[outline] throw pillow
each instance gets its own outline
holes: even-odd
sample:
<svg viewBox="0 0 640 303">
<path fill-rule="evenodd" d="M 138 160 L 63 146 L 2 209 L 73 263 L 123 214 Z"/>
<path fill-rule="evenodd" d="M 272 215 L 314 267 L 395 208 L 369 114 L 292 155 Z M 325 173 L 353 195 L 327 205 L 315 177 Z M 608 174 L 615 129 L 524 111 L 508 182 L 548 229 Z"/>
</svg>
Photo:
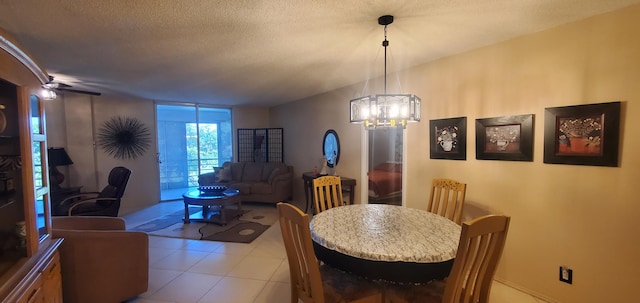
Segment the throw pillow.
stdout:
<svg viewBox="0 0 640 303">
<path fill-rule="evenodd" d="M 231 172 L 230 168 L 224 168 L 220 170 L 218 174 L 218 182 L 228 182 L 232 180 Z"/>
</svg>

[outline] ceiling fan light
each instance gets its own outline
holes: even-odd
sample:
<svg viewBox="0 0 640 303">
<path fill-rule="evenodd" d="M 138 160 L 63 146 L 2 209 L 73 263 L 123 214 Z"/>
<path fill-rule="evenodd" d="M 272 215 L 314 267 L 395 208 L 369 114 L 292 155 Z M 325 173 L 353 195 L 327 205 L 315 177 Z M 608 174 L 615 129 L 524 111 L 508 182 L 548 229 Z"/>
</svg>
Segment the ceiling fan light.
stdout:
<svg viewBox="0 0 640 303">
<path fill-rule="evenodd" d="M 53 100 L 57 98 L 57 96 L 56 92 L 50 89 L 43 88 L 41 92 L 41 96 L 43 100 Z"/>
</svg>

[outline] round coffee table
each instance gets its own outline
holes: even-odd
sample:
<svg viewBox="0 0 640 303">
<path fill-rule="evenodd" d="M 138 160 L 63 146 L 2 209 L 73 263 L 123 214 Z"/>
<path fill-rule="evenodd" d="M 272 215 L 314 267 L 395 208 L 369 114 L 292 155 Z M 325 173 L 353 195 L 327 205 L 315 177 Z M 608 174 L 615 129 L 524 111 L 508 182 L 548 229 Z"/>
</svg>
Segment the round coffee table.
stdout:
<svg viewBox="0 0 640 303">
<path fill-rule="evenodd" d="M 184 223 L 188 224 L 191 221 L 201 221 L 219 224 L 222 225 L 226 225 L 228 219 L 241 216 L 243 212 L 238 190 L 229 188 L 221 193 L 211 194 L 195 189 L 189 191 L 183 195 L 185 211 Z M 189 205 L 198 205 L 202 206 L 202 216 L 193 218 L 189 212 Z M 235 205 L 235 209 L 227 208 L 232 205 Z"/>
</svg>

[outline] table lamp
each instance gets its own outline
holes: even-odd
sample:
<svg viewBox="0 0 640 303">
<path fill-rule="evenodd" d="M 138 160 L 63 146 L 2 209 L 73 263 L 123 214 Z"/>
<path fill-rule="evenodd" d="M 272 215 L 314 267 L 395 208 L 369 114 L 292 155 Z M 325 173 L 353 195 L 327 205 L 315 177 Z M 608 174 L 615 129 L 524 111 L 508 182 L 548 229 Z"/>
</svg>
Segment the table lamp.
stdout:
<svg viewBox="0 0 640 303">
<path fill-rule="evenodd" d="M 73 162 L 67 153 L 64 148 L 48 148 L 48 162 L 50 170 L 49 173 L 50 184 L 51 188 L 55 189 L 60 188 L 60 184 L 64 181 L 65 177 L 57 168 L 57 166 L 67 166 L 73 164 Z"/>
</svg>

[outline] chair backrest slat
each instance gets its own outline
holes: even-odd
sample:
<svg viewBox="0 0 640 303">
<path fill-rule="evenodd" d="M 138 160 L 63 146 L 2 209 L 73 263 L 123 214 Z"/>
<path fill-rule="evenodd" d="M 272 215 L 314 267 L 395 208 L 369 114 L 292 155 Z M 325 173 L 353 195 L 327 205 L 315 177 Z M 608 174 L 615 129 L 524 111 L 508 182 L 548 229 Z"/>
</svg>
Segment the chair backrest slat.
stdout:
<svg viewBox="0 0 640 303">
<path fill-rule="evenodd" d="M 462 215 L 462 211 L 465 199 L 466 189 L 466 184 L 455 180 L 442 178 L 433 180 L 429 196 L 429 202 L 427 208 L 427 210 L 447 218 L 461 225 Z"/>
<path fill-rule="evenodd" d="M 319 302 L 324 302 L 324 294 L 322 281 L 317 260 L 313 249 L 309 225 L 309 217 L 297 208 L 287 203 L 280 203 L 277 204 L 281 229 L 290 269 L 291 284 L 295 286 L 297 293 L 291 293 L 292 297 L 300 298 L 304 303 Z"/>
<path fill-rule="evenodd" d="M 315 213 L 319 213 L 325 210 L 335 207 L 344 205 L 344 202 L 342 194 L 341 180 L 339 176 L 321 176 L 313 180 Z"/>
<path fill-rule="evenodd" d="M 494 275 L 505 244 L 510 221 L 510 217 L 499 215 L 487 215 L 462 224 L 462 229 L 457 254 L 449 277 L 446 284 L 442 303 L 488 303 L 489 294 Z"/>
</svg>

